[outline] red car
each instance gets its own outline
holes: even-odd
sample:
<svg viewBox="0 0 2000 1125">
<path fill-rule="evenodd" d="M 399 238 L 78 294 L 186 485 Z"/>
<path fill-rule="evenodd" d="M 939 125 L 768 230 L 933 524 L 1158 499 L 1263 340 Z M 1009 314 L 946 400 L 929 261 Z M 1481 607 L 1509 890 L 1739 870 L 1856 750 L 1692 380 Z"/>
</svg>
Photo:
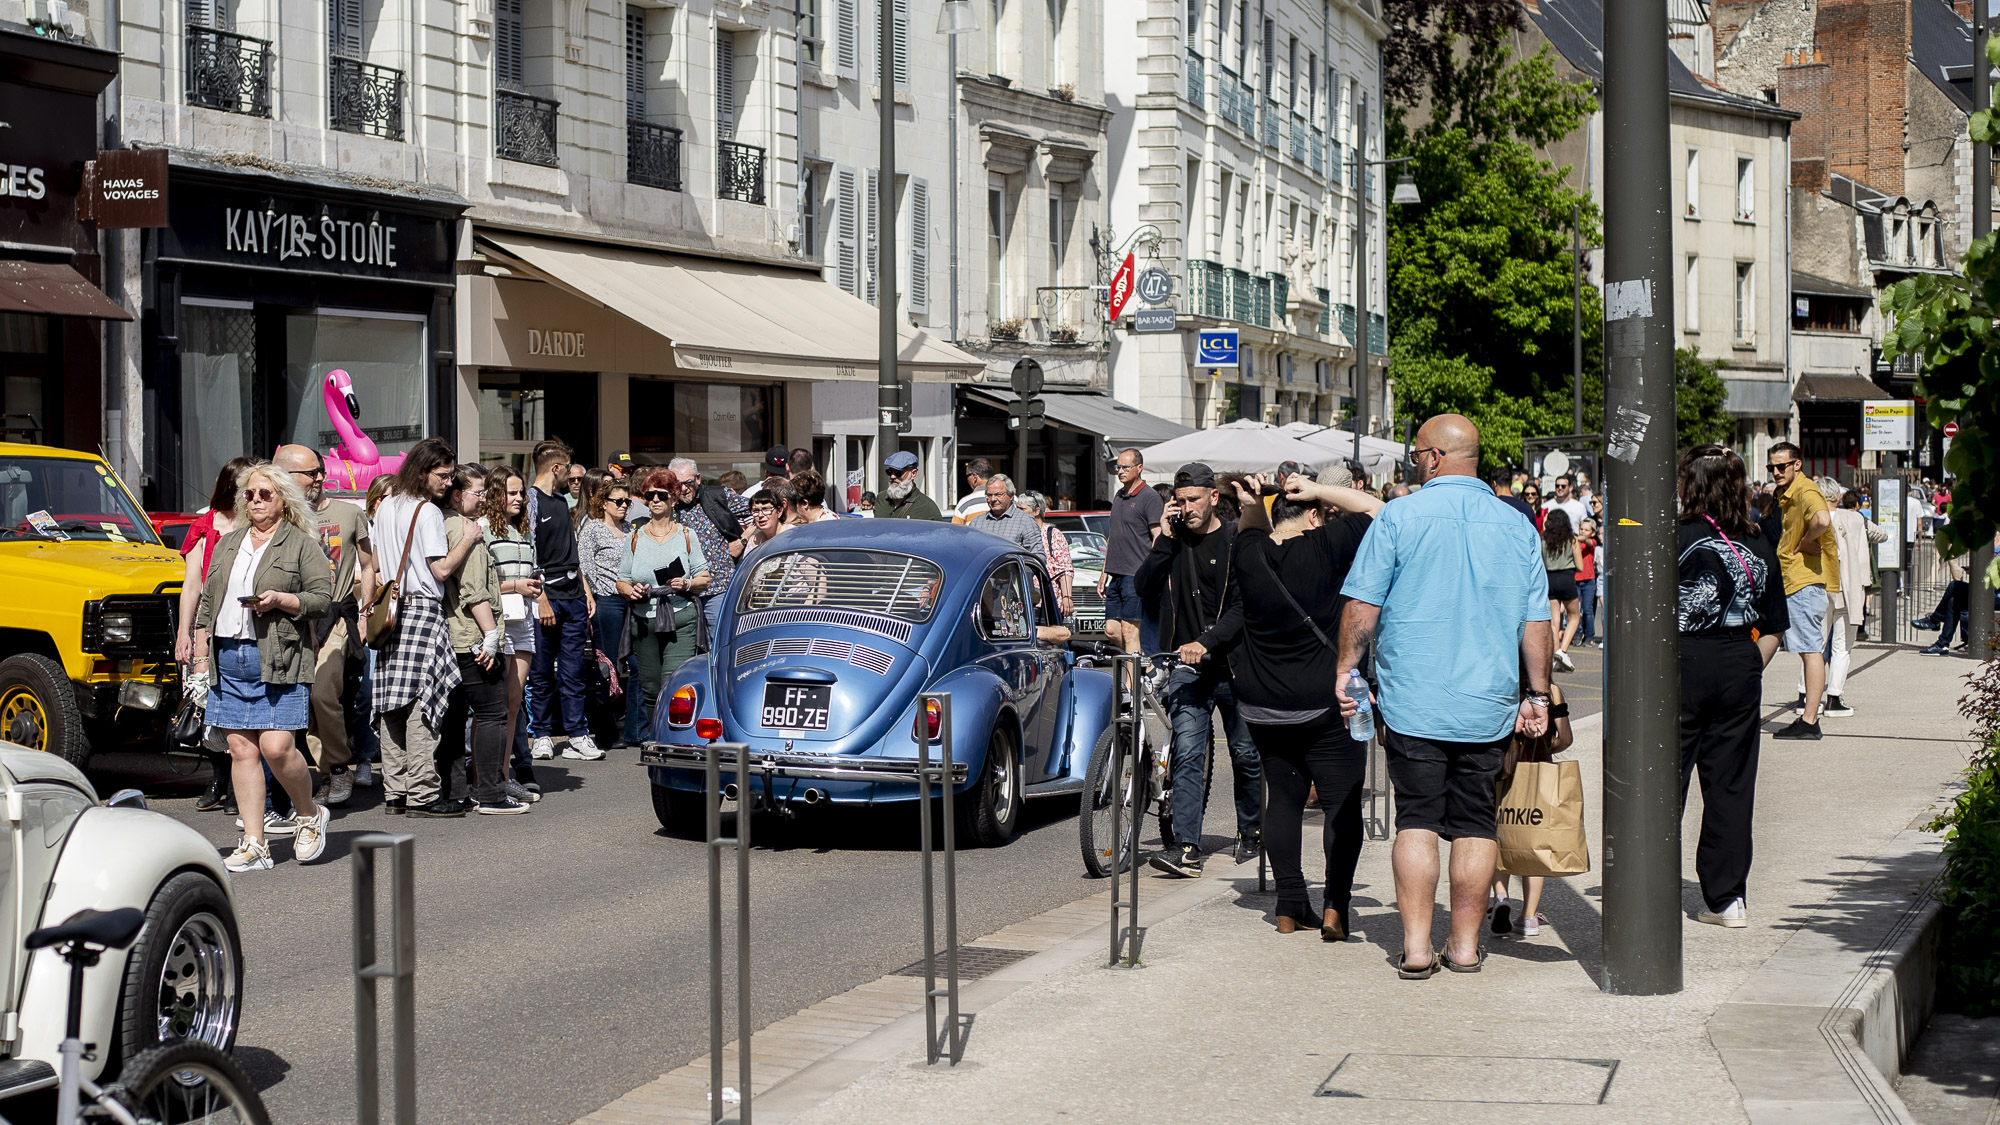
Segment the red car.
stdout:
<svg viewBox="0 0 2000 1125">
<path fill-rule="evenodd" d="M 164 544 L 177 552 L 182 551 L 189 526 L 200 518 L 199 514 L 167 512 L 148 512 L 147 516 Z"/>
</svg>

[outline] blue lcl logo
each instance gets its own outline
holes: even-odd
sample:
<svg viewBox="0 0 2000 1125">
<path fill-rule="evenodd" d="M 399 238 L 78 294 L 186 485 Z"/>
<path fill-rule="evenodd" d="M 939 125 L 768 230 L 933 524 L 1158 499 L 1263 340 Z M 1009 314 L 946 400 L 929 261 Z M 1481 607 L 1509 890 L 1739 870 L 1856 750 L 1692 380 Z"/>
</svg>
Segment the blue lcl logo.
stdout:
<svg viewBox="0 0 2000 1125">
<path fill-rule="evenodd" d="M 1205 367 L 1225 367 L 1234 368 L 1239 366 L 1238 357 L 1239 333 L 1233 329 L 1203 331 L 1198 334 L 1196 366 Z"/>
</svg>

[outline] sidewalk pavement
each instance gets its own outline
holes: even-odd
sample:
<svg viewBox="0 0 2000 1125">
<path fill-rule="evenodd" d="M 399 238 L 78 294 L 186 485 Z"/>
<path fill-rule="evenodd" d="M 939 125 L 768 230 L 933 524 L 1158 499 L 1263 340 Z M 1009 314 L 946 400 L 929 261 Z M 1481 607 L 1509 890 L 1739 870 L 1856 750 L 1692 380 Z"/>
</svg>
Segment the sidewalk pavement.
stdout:
<svg viewBox="0 0 2000 1125">
<path fill-rule="evenodd" d="M 963 986 L 961 1008 L 973 1016 L 964 1062 L 925 1066 L 919 978 L 890 978 L 826 1003 L 873 1010 L 867 1028 L 768 1071 L 759 1057 L 755 1119 L 828 1125 L 977 1120 L 1003 1110 L 1015 1122 L 1122 1115 L 1181 1121 L 1487 1122 L 1519 1112 L 1547 1122 L 1825 1122 L 1910 1120 L 1856 1058 L 1881 1057 L 1880 1044 L 1836 1019 L 1858 1005 L 1903 1005 L 1886 1023 L 1921 1021 L 1921 998 L 1856 983 L 1895 975 L 1881 953 L 1922 928 L 1921 870 L 1935 863 L 1936 839 L 1916 831 L 1966 764 L 1971 743 L 1954 708 L 1968 664 L 1875 645 L 1862 650 L 1847 695 L 1856 716 L 1823 720 L 1822 742 L 1763 741 L 1748 930 L 1724 930 L 1691 921 L 1700 901 L 1692 879 L 1698 788 L 1683 827 L 1685 990 L 1665 997 L 1614 997 L 1601 992 L 1601 723 L 1588 721 L 1571 753 L 1582 765 L 1595 871 L 1548 884 L 1540 912 L 1549 920 L 1538 939 L 1492 939 L 1484 973 L 1400 981 L 1389 964 L 1401 947 L 1386 841 L 1367 845 L 1357 875 L 1354 940 L 1335 945 L 1273 929 L 1273 895 L 1256 892 L 1255 863 L 1232 867 L 1218 854 L 1200 882 L 1142 876 L 1143 968 L 1110 970 L 1103 895 L 980 940 L 977 946 L 1037 952 Z M 1767 732 L 1789 721 L 1796 659 L 1780 653 L 1765 674 Z M 684 1117 L 683 1107 L 646 1109 L 643 1087 L 590 1120 Z M 688 1090 L 707 1069 L 700 1061 L 658 1083 Z M 1440 887 L 1436 942 L 1442 949 L 1446 912 Z M 794 1020 L 827 1020 L 819 1004 Z"/>
</svg>

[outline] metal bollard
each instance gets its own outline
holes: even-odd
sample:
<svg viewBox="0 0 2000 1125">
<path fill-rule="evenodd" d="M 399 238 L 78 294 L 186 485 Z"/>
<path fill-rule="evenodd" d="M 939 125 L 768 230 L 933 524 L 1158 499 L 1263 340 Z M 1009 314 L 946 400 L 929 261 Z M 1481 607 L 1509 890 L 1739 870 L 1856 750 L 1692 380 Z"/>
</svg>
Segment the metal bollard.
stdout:
<svg viewBox="0 0 2000 1125">
<path fill-rule="evenodd" d="M 407 834 L 368 833 L 353 841 L 353 936 L 356 1001 L 355 1053 L 357 1084 L 357 1125 L 379 1125 L 380 1111 L 377 980 L 392 979 L 394 1122 L 398 1125 L 416 1125 L 416 1106 L 414 962 L 414 837 Z M 391 951 L 388 963 L 378 962 L 375 891 L 376 851 L 391 852 Z"/>
<path fill-rule="evenodd" d="M 710 963 L 710 1122 L 732 1121 L 739 1125 L 751 1125 L 752 1074 L 749 937 L 749 854 L 751 843 L 751 809 L 754 800 L 749 781 L 749 747 L 742 743 L 709 743 L 706 748 L 706 813 L 708 868 Z M 721 903 L 721 850 L 734 846 L 737 856 L 737 960 L 739 1055 L 739 1112 L 735 1118 L 724 1117 Z M 721 797 L 719 753 L 727 749 L 735 754 L 735 777 L 740 800 L 735 837 L 721 836 Z"/>
<path fill-rule="evenodd" d="M 1122 779 L 1125 761 L 1134 762 L 1130 824 L 1122 824 L 1123 798 L 1112 801 L 1112 840 L 1125 839 L 1130 871 L 1129 894 L 1121 901 L 1115 860 L 1111 880 L 1110 968 L 1124 965 L 1137 968 L 1145 929 L 1138 924 L 1139 848 L 1144 809 L 1151 792 L 1151 763 L 1143 749 L 1141 736 L 1142 714 L 1141 655 L 1121 654 L 1113 658 L 1114 705 L 1112 778 Z"/>
<path fill-rule="evenodd" d="M 951 703 L 949 693 L 925 693 L 918 697 L 918 756 L 921 793 L 919 804 L 921 847 L 926 1014 L 928 1064 L 934 1065 L 943 1053 L 954 1066 L 962 1059 L 964 1037 L 959 1010 L 958 987 L 955 864 L 955 777 L 953 756 Z M 931 797 L 933 784 L 940 786 L 944 867 L 946 988 L 937 988 Z M 941 759 L 934 767 L 926 729 L 929 702 L 939 703 Z M 943 1038 L 938 1031 L 938 1000 L 946 1000 L 947 1024 Z"/>
</svg>

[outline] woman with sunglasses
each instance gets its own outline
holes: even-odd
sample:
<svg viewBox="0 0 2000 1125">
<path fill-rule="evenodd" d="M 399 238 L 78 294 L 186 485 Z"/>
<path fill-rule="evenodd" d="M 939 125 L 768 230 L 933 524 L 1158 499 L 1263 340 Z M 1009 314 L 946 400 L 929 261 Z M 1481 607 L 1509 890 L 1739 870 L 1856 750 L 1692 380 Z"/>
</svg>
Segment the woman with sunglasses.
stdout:
<svg viewBox="0 0 2000 1125">
<path fill-rule="evenodd" d="M 510 466 L 495 466 L 487 478 L 487 493 L 478 518 L 498 576 L 504 638 L 503 649 L 507 695 L 507 730 L 514 733 L 519 726 L 527 679 L 539 632 L 534 610 L 541 591 L 533 538 L 526 520 L 526 480 Z M 508 785 L 509 795 L 521 800 L 539 800 L 540 788 L 533 777 L 532 760 L 524 734 L 511 757 L 513 776 Z"/>
<path fill-rule="evenodd" d="M 181 549 L 185 559 L 185 574 L 179 597 L 178 627 L 175 652 L 177 662 L 188 667 L 190 687 L 197 676 L 203 685 L 212 682 L 209 657 L 194 645 L 193 624 L 216 544 L 240 525 L 237 500 L 240 474 L 255 463 L 252 458 L 236 457 L 225 464 L 217 476 L 208 507 L 188 529 Z M 194 806 L 197 811 L 222 810 L 232 815 L 237 811 L 230 782 L 231 762 L 225 740 L 211 724 L 205 723 L 203 750 L 209 759 L 212 776 L 210 785 Z"/>
<path fill-rule="evenodd" d="M 309 863 L 323 852 L 329 810 L 313 801 L 313 781 L 292 733 L 306 728 L 314 663 L 307 621 L 327 615 L 332 602 L 332 568 L 317 539 L 317 524 L 296 481 L 265 461 L 241 471 L 237 512 L 248 517 L 215 546 L 194 624 L 196 651 L 206 651 L 215 678 L 207 699 L 207 723 L 226 734 L 232 763 L 232 780 L 244 817 L 242 841 L 224 863 L 232 873 L 272 868 L 268 835 L 292 834 L 295 859 Z M 292 801 L 296 817 L 264 820 L 266 765 Z"/>
<path fill-rule="evenodd" d="M 1532 518 L 1538 532 L 1542 529 L 1546 513 L 1542 506 L 1542 495 L 1538 483 L 1530 482 L 1523 487 L 1521 494 L 1521 499 L 1530 509 Z"/>
<path fill-rule="evenodd" d="M 615 664 L 628 686 L 634 672 L 624 643 L 629 613 L 626 599 L 620 596 L 617 581 L 632 525 L 628 517 L 632 504 L 632 490 L 622 481 L 613 480 L 606 474 L 584 502 L 587 517 L 578 528 L 579 563 L 587 591 L 593 600 L 591 615 L 595 647 Z M 627 689 L 613 719 L 614 729 L 606 748 L 619 750 L 644 738 L 637 697 Z"/>
<path fill-rule="evenodd" d="M 663 681 L 696 653 L 696 619 L 701 611 L 697 595 L 709 586 L 709 565 L 693 533 L 676 518 L 676 475 L 667 468 L 654 468 L 645 477 L 644 492 L 649 518 L 639 529 L 629 533 L 615 589 L 631 607 L 631 646 L 641 690 L 642 714 L 650 719 Z"/>
</svg>

